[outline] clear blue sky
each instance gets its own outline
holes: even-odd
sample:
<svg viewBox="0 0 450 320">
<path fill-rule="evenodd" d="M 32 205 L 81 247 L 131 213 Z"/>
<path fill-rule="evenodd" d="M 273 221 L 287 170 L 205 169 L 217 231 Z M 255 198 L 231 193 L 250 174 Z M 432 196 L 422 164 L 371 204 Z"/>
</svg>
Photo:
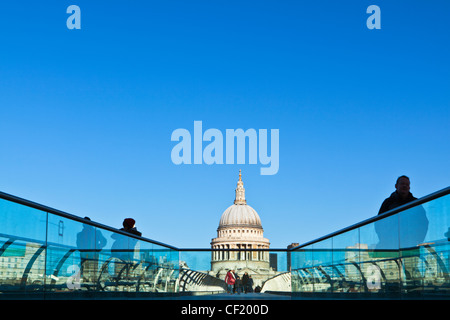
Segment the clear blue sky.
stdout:
<svg viewBox="0 0 450 320">
<path fill-rule="evenodd" d="M 121 227 L 122 218 L 133 217 L 145 237 L 180 247 L 209 248 L 223 211 L 233 203 L 238 171 L 242 169 L 247 201 L 260 215 L 266 235 L 274 248 L 283 248 L 292 242 L 303 243 L 376 215 L 381 203 L 394 189 L 395 178 L 403 174 L 411 176 L 411 191 L 417 198 L 450 186 L 450 28 L 448 21 L 450 2 L 446 0 L 423 1 L 205 1 L 63 1 L 53 1 L 4 1 L 0 5 L 0 190 L 111 226 Z M 280 170 L 273 176 L 260 175 L 261 165 L 174 165 L 171 160 L 171 133 L 179 127 L 193 131 L 194 120 L 202 120 L 204 129 L 280 129 Z M 67 8 L 71 3 L 81 7 L 81 31 L 66 28 Z M 381 30 L 370 30 L 366 27 L 367 7 L 374 4 L 381 8 Z"/>
</svg>

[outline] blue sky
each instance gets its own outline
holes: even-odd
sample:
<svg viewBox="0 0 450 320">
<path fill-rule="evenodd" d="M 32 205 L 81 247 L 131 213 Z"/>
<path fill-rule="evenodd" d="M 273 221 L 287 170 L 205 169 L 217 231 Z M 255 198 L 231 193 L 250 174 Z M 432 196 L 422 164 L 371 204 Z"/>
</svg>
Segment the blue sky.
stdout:
<svg viewBox="0 0 450 320">
<path fill-rule="evenodd" d="M 222 212 L 233 203 L 238 171 L 242 169 L 247 201 L 260 215 L 265 232 L 273 248 L 283 248 L 292 242 L 303 243 L 376 215 L 381 203 L 394 189 L 395 178 L 404 174 L 411 176 L 411 191 L 417 198 L 450 186 L 450 53 L 448 16 L 450 2 L 446 1 L 171 1 L 76 1 L 16 1 L 0 3 L 0 190 L 111 226 L 121 227 L 122 218 L 133 217 L 145 237 L 183 248 L 208 248 L 217 228 Z M 192 133 L 195 120 L 202 121 L 204 129 L 215 128 L 225 133 L 226 129 L 280 129 L 279 172 L 271 176 L 260 175 L 261 164 L 173 165 L 170 153 L 175 144 L 170 138 L 174 129 L 185 128 Z M 81 10 L 81 31 L 66 28 L 67 6 L 77 4 Z M 373 3 L 381 8 L 381 30 L 368 30 L 366 8 Z"/>
</svg>

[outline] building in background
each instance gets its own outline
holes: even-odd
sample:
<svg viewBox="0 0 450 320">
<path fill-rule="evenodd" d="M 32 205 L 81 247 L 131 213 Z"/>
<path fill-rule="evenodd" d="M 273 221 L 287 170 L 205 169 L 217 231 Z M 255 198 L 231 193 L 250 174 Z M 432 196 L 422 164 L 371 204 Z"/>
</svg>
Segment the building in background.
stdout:
<svg viewBox="0 0 450 320">
<path fill-rule="evenodd" d="M 264 238 L 261 220 L 258 214 L 252 207 L 247 204 L 241 171 L 239 171 L 239 178 L 235 192 L 236 193 L 234 204 L 227 208 L 222 214 L 217 231 L 217 237 L 212 239 L 211 244 L 212 251 L 211 264 L 211 274 L 223 279 L 228 270 L 235 270 L 235 273 L 241 277 L 246 271 L 253 279 L 254 286 L 262 286 L 263 282 L 272 276 L 276 275 L 274 268 L 270 264 L 270 258 L 269 251 L 253 251 L 250 249 L 269 249 L 270 243 L 268 239 Z M 232 251 L 232 249 L 239 249 L 239 251 Z M 214 249 L 221 249 L 215 252 Z"/>
</svg>

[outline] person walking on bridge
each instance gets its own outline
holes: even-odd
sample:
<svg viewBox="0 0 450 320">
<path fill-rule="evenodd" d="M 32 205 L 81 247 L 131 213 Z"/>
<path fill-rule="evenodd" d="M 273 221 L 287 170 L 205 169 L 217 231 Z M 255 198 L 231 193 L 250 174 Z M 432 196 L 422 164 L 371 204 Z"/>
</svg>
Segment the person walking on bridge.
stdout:
<svg viewBox="0 0 450 320">
<path fill-rule="evenodd" d="M 226 275 L 225 280 L 226 285 L 227 283 L 227 293 L 233 294 L 234 287 L 235 281 L 236 279 L 234 274 L 234 270 L 229 270 Z"/>
</svg>

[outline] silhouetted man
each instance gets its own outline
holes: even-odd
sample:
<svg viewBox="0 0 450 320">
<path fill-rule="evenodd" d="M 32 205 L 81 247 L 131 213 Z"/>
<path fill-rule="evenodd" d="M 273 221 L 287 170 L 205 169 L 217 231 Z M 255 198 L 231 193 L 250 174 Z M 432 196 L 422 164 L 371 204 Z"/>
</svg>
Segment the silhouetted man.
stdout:
<svg viewBox="0 0 450 320">
<path fill-rule="evenodd" d="M 427 233 L 429 223 L 424 209 L 420 204 L 401 212 L 399 218 L 392 217 L 380 220 L 375 223 L 375 228 L 380 240 L 378 247 L 383 247 L 388 249 L 392 249 L 398 247 L 398 242 L 402 248 L 409 247 L 414 247 L 423 242 Z M 406 176 L 402 176 L 397 179 L 395 186 L 396 191 L 392 193 L 390 197 L 384 200 L 379 211 L 378 215 L 408 203 L 417 199 L 410 193 L 410 179 Z"/>
<path fill-rule="evenodd" d="M 402 176 L 397 179 L 395 186 L 396 191 L 392 193 L 390 197 L 384 200 L 378 213 L 381 214 L 385 212 L 405 204 L 417 199 L 411 194 L 410 189 L 410 179 L 406 176 Z"/>
</svg>

